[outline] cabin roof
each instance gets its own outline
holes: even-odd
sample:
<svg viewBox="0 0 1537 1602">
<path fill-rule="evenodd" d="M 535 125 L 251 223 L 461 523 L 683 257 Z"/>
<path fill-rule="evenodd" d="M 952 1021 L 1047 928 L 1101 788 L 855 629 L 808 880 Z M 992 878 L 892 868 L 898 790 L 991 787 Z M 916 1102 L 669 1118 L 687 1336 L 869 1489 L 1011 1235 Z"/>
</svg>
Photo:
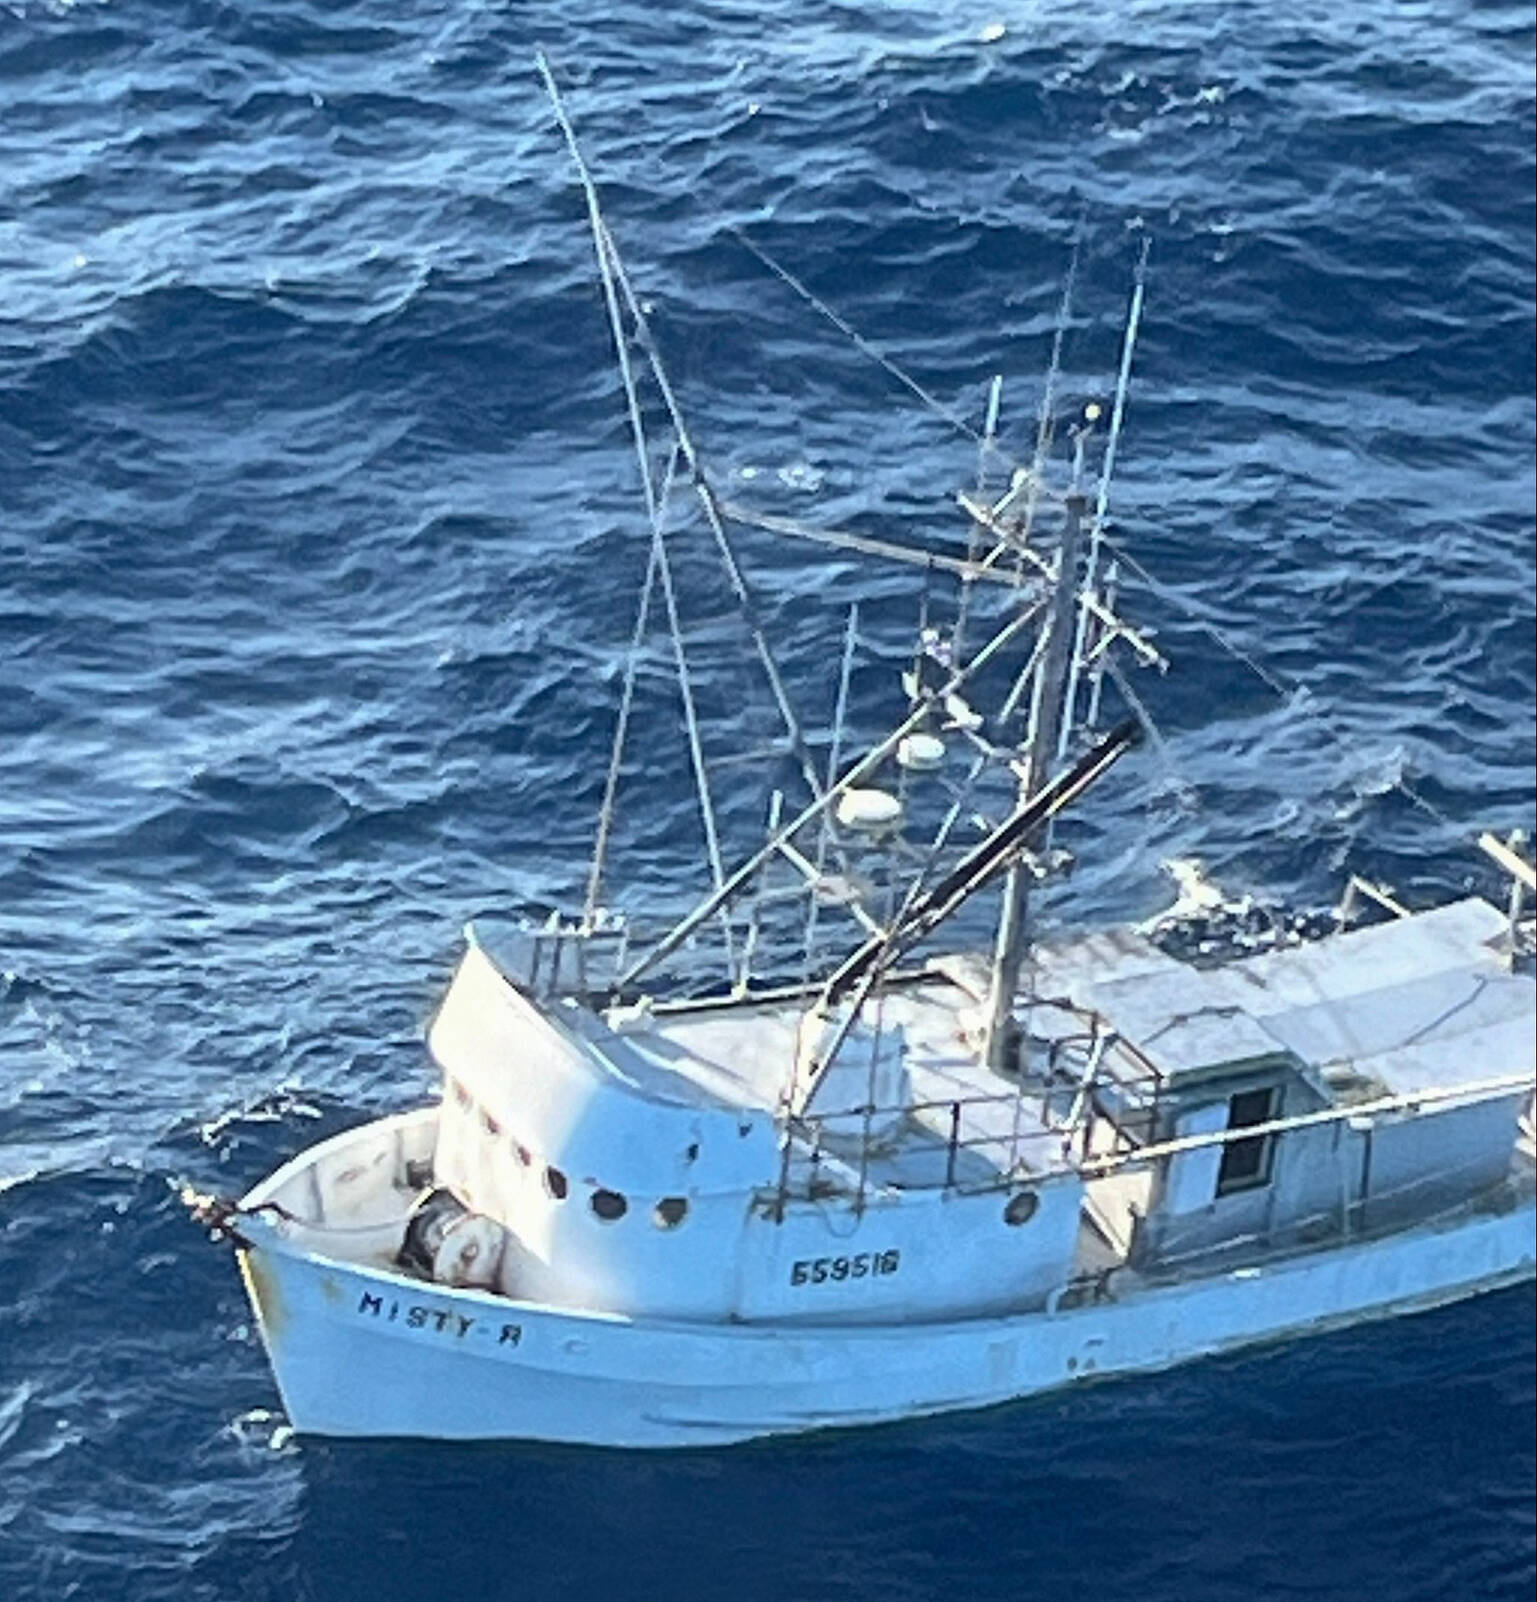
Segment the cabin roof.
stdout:
<svg viewBox="0 0 1537 1602">
<path fill-rule="evenodd" d="M 1532 1066 L 1537 990 L 1530 978 L 1508 972 L 1494 946 L 1507 924 L 1501 912 L 1479 898 L 1468 898 L 1422 914 L 1349 932 L 1326 941 L 1260 953 L 1211 968 L 1149 962 L 1139 952 L 1089 978 L 1074 999 L 1095 1008 L 1117 1032 L 1135 1043 L 1173 1079 L 1286 1053 L 1329 1079 L 1328 1069 L 1345 1068 L 1389 1091 L 1402 1093 L 1468 1083 Z"/>
</svg>

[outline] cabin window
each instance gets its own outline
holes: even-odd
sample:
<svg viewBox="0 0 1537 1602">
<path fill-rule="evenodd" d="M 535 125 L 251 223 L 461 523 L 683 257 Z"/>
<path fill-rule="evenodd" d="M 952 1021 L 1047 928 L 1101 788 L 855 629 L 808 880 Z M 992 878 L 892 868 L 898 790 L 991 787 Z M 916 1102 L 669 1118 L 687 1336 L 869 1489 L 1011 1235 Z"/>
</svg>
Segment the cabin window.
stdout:
<svg viewBox="0 0 1537 1602">
<path fill-rule="evenodd" d="M 549 1195 L 557 1201 L 565 1199 L 568 1193 L 568 1182 L 564 1173 L 554 1165 L 546 1167 L 544 1175 L 544 1184 Z"/>
<path fill-rule="evenodd" d="M 1005 1223 L 1011 1226 L 1019 1226 L 1029 1221 L 1035 1214 L 1039 1206 L 1039 1197 L 1037 1192 L 1030 1190 L 1024 1190 L 1013 1195 L 1006 1204 L 1003 1215 Z"/>
<path fill-rule="evenodd" d="M 688 1212 L 688 1200 L 683 1197 L 674 1196 L 661 1199 L 654 1208 L 653 1219 L 658 1228 L 666 1230 L 675 1229 L 682 1223 Z"/>
<path fill-rule="evenodd" d="M 1231 1141 L 1224 1146 L 1216 1189 L 1217 1196 L 1262 1186 L 1270 1182 L 1276 1137 L 1272 1134 Z M 1264 1124 L 1277 1117 L 1278 1088 L 1273 1086 L 1239 1093 L 1230 1098 L 1227 1128 L 1233 1130 Z"/>
<path fill-rule="evenodd" d="M 605 1189 L 598 1189 L 593 1193 L 590 1203 L 592 1210 L 597 1217 L 606 1222 L 616 1221 L 625 1215 L 628 1205 L 624 1196 L 619 1193 Z"/>
</svg>

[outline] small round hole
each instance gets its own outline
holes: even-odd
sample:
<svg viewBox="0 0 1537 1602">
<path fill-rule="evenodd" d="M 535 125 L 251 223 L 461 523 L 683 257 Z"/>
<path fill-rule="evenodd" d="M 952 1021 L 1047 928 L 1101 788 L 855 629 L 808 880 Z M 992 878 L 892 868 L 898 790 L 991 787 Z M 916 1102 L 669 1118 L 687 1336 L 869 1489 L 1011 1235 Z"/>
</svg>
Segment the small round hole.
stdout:
<svg viewBox="0 0 1537 1602">
<path fill-rule="evenodd" d="M 558 1201 L 566 1198 L 569 1189 L 567 1178 L 561 1170 L 553 1166 L 546 1166 L 544 1177 L 545 1188 L 550 1196 Z"/>
<path fill-rule="evenodd" d="M 529 1150 L 520 1142 L 514 1141 L 513 1145 L 515 1153 L 520 1164 L 525 1168 L 532 1166 L 532 1156 Z"/>
<path fill-rule="evenodd" d="M 624 1196 L 616 1192 L 605 1189 L 598 1189 L 592 1195 L 590 1205 L 596 1216 L 605 1221 L 616 1221 L 625 1215 L 628 1205 Z"/>
<path fill-rule="evenodd" d="M 486 1133 L 493 1138 L 499 1136 L 501 1132 L 501 1125 L 488 1110 L 482 1109 L 480 1114 L 482 1125 Z"/>
<path fill-rule="evenodd" d="M 688 1211 L 688 1200 L 683 1197 L 674 1196 L 661 1199 L 655 1206 L 653 1217 L 658 1228 L 669 1230 L 677 1228 L 684 1220 Z"/>
<path fill-rule="evenodd" d="M 1010 1198 L 1005 1207 L 1003 1216 L 1006 1224 L 1013 1226 L 1022 1225 L 1030 1220 L 1039 1208 L 1039 1194 L 1032 1190 L 1025 1190 L 1017 1193 Z"/>
</svg>

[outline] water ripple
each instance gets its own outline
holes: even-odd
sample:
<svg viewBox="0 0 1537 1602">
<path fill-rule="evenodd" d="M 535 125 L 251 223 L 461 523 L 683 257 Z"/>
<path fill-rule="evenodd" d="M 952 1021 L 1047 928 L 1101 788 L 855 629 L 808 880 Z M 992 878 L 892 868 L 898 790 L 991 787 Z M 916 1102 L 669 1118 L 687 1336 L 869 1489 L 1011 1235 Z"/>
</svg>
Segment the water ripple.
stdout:
<svg viewBox="0 0 1537 1602">
<path fill-rule="evenodd" d="M 174 1204 L 180 1179 L 236 1190 L 315 1137 L 430 1093 L 419 1039 L 467 919 L 579 895 L 644 544 L 623 410 L 575 190 L 528 60 L 536 42 L 554 57 L 699 440 L 721 483 L 771 509 L 934 539 L 949 490 L 974 478 L 975 450 L 821 323 L 740 244 L 749 234 L 957 413 L 977 419 L 993 372 L 1005 373 L 1005 445 L 1027 457 L 1063 272 L 1082 216 L 1081 286 L 1063 373 L 1064 405 L 1108 393 L 1138 243 L 1153 238 L 1151 290 L 1113 512 L 1117 542 L 1154 577 L 1125 594 L 1177 664 L 1147 695 L 1168 739 L 1165 758 L 1115 775 L 1072 826 L 1084 862 L 1055 918 L 1143 917 L 1166 900 L 1159 861 L 1199 854 L 1225 883 L 1294 906 L 1330 901 L 1350 870 L 1395 882 L 1412 900 L 1496 885 L 1467 846 L 1479 828 L 1531 827 L 1534 748 L 1533 39 L 1530 9 L 1505 4 L 1085 6 L 695 4 L 432 8 L 417 0 L 10 0 L 0 12 L 0 1290 L 0 1591 L 12 1597 L 394 1597 L 408 1574 L 465 1598 L 523 1595 L 901 1597 L 1003 1593 L 1155 1597 L 1530 1595 L 1534 1558 L 1532 1297 L 1524 1291 L 1375 1330 L 960 1420 L 659 1462 L 533 1449 L 375 1451 L 289 1443 L 235 1275 Z M 872 724 L 891 698 L 918 604 L 916 587 L 744 533 L 766 620 L 814 724 L 830 715 L 829 636 L 858 592 L 873 650 L 853 710 Z M 747 648 L 702 554 L 679 545 L 678 582 L 733 844 L 755 838 L 773 772 Z M 683 906 L 701 881 L 666 660 L 646 661 L 615 855 L 664 904 Z M 1224 640 L 1264 666 L 1283 692 L 1233 664 Z"/>
</svg>

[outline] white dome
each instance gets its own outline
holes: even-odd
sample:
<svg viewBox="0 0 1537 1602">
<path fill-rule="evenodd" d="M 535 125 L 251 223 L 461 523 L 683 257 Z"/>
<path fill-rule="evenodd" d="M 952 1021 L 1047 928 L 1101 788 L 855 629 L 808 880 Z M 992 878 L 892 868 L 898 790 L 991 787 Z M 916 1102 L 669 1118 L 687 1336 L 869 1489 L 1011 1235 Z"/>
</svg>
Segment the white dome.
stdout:
<svg viewBox="0 0 1537 1602">
<path fill-rule="evenodd" d="M 935 770 L 942 766 L 947 751 L 943 740 L 931 734 L 915 733 L 904 738 L 899 744 L 897 751 L 897 762 L 903 768 L 913 772 L 926 772 Z"/>
<path fill-rule="evenodd" d="M 843 793 L 837 804 L 836 814 L 838 822 L 847 828 L 868 833 L 882 833 L 896 828 L 901 820 L 903 810 L 901 801 L 895 796 L 883 790 L 852 788 Z"/>
</svg>

